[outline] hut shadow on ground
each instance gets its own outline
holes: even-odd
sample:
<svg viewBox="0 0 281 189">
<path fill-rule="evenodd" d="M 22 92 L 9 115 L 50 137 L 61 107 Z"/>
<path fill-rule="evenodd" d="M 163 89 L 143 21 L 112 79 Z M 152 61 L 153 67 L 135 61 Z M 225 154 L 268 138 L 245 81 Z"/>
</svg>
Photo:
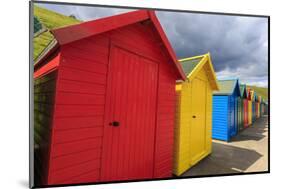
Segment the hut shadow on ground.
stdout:
<svg viewBox="0 0 281 189">
<path fill-rule="evenodd" d="M 184 173 L 181 177 L 198 176 L 214 175 L 223 174 L 233 174 L 238 173 L 245 172 L 254 164 L 259 160 L 264 157 L 263 154 L 258 153 L 255 149 L 247 149 L 244 147 L 239 147 L 235 146 L 230 143 L 219 141 L 213 140 L 212 154 L 207 157 L 201 161 L 196 165 L 189 170 Z M 243 141 L 244 143 L 248 141 L 255 141 L 254 144 L 263 144 L 262 139 L 267 137 L 268 127 L 268 119 L 265 115 L 259 119 L 254 122 L 252 127 L 246 128 L 235 137 L 233 138 L 232 142 L 237 141 L 238 146 L 240 144 L 239 141 Z"/>
<path fill-rule="evenodd" d="M 244 141 L 253 140 L 258 141 L 264 138 L 265 136 L 261 134 L 249 135 L 244 135 L 242 132 L 241 135 L 237 136 L 232 138 L 230 142 Z"/>
<path fill-rule="evenodd" d="M 207 157 L 200 162 L 182 175 L 180 177 L 197 176 L 213 175 L 220 174 L 229 174 L 245 172 L 245 170 L 255 163 L 258 159 L 262 157 L 262 155 L 253 150 L 246 149 L 227 145 L 228 144 L 218 143 L 213 141 L 213 150 L 212 154 Z"/>
<path fill-rule="evenodd" d="M 230 142 L 242 141 L 253 140 L 258 141 L 264 138 L 266 133 L 268 129 L 268 126 L 267 119 L 257 119 L 253 124 L 253 125 L 239 132 L 237 136 L 233 137 Z"/>
</svg>

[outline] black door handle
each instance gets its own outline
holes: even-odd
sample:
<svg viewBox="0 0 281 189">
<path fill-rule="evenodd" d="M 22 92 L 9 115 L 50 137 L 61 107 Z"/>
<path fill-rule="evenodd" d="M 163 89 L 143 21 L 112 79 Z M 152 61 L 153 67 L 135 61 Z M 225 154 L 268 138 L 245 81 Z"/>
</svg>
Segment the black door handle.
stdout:
<svg viewBox="0 0 281 189">
<path fill-rule="evenodd" d="M 121 124 L 119 122 L 115 121 L 112 122 L 108 124 L 111 126 L 117 127 Z"/>
<path fill-rule="evenodd" d="M 196 118 L 195 114 L 194 116 L 193 114 L 192 118 Z"/>
</svg>

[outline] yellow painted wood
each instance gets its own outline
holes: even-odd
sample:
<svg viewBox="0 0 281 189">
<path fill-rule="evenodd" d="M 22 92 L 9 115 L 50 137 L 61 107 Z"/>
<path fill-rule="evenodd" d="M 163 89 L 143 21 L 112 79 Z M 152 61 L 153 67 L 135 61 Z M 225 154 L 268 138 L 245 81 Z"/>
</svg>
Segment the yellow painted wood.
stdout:
<svg viewBox="0 0 281 189">
<path fill-rule="evenodd" d="M 252 123 L 252 101 L 248 100 L 248 119 L 249 127 Z"/>
<path fill-rule="evenodd" d="M 254 96 L 254 90 L 251 90 L 251 100 L 254 101 L 255 101 Z"/>
<path fill-rule="evenodd" d="M 256 115 L 258 119 L 260 116 L 260 103 L 256 103 L 257 105 L 257 110 Z"/>
<path fill-rule="evenodd" d="M 196 74 L 192 80 L 187 80 L 184 82 L 176 85 L 176 92 L 177 100 L 175 132 L 174 163 L 173 173 L 178 176 L 187 171 L 190 167 L 194 165 L 199 161 L 211 153 L 212 145 L 211 133 L 212 129 L 212 93 L 215 87 L 211 83 L 209 74 L 212 73 L 208 65 L 206 63 Z M 191 117 L 196 115 L 196 118 Z M 217 77 L 212 76 L 213 79 Z"/>
</svg>

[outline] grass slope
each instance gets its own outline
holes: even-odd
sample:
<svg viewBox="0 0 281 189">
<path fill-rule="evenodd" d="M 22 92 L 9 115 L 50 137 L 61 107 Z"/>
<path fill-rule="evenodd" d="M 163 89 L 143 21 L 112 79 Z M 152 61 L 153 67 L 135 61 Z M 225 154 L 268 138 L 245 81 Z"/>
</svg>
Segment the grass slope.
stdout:
<svg viewBox="0 0 281 189">
<path fill-rule="evenodd" d="M 34 46 L 33 57 L 35 61 L 37 58 L 48 45 L 53 39 L 54 38 L 53 36 L 48 30 L 50 30 L 58 28 L 75 24 L 82 23 L 79 20 L 51 11 L 38 6 L 34 6 L 34 16 L 37 17 L 47 30 L 44 32 L 37 36 L 33 38 L 33 44 Z"/>
<path fill-rule="evenodd" d="M 257 95 L 261 95 L 263 99 L 267 100 L 268 98 L 268 88 L 263 87 L 251 86 L 247 86 L 254 90 L 257 94 Z"/>
</svg>

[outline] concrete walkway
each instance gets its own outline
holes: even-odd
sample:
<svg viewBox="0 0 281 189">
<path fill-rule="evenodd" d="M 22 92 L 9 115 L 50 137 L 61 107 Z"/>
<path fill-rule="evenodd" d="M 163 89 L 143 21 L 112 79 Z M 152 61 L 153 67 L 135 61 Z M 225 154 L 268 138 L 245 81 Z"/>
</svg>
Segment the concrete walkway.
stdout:
<svg viewBox="0 0 281 189">
<path fill-rule="evenodd" d="M 251 127 L 245 129 L 232 139 L 229 143 L 217 140 L 213 140 L 213 149 L 212 154 L 207 157 L 201 161 L 196 165 L 182 175 L 184 177 L 189 176 L 208 175 L 232 173 L 247 172 L 252 172 L 267 171 L 268 167 L 268 116 L 262 116 L 261 118 L 257 119 Z"/>
</svg>

